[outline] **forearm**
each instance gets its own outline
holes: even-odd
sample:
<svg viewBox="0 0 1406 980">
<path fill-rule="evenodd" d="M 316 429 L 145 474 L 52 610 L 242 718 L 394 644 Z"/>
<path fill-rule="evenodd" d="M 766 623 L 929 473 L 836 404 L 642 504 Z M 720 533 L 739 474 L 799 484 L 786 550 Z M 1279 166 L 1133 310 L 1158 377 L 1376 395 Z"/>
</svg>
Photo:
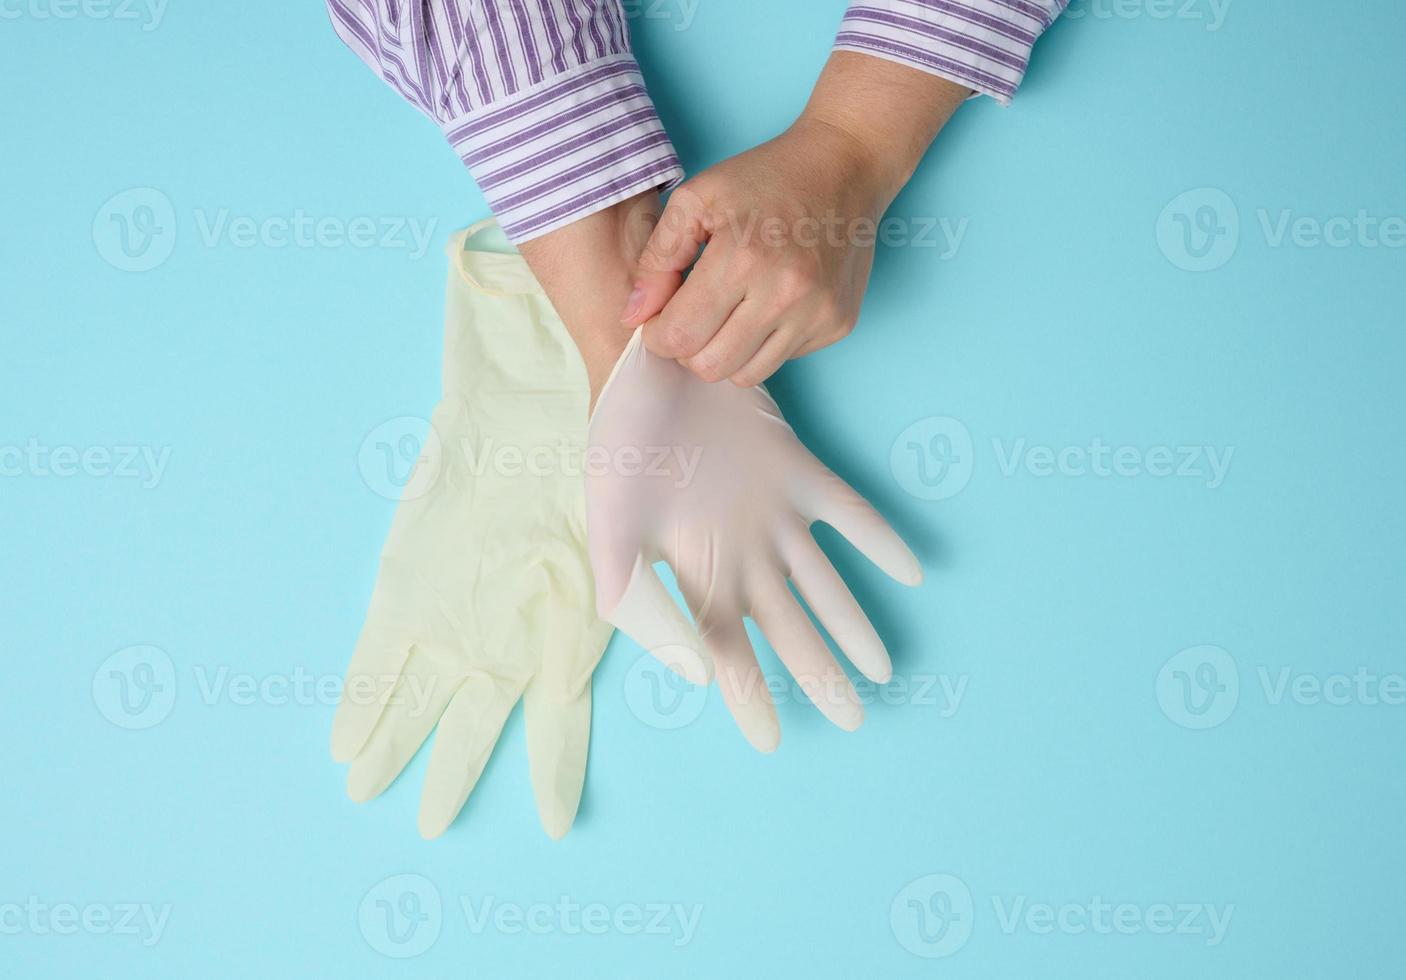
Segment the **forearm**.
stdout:
<svg viewBox="0 0 1406 980">
<path fill-rule="evenodd" d="M 928 147 L 972 90 L 946 78 L 860 53 L 841 50 L 833 51 L 796 126 L 823 127 L 841 135 L 863 162 L 863 169 L 873 176 L 881 197 L 881 210 L 887 207 L 911 178 Z"/>
<path fill-rule="evenodd" d="M 661 210 L 658 193 L 650 190 L 552 232 L 520 244 L 519 249 L 563 321 L 582 355 L 590 384 L 592 406 L 630 337 L 630 331 L 621 328 L 620 313 L 633 289 L 635 264 Z"/>
</svg>

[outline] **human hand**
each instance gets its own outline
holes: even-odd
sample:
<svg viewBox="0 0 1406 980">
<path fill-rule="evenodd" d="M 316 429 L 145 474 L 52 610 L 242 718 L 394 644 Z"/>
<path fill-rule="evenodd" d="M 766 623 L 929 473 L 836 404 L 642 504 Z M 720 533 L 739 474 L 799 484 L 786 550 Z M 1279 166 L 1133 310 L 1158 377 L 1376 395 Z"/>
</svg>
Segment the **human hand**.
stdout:
<svg viewBox="0 0 1406 980">
<path fill-rule="evenodd" d="M 853 137 L 831 124 L 803 118 L 779 137 L 705 171 L 674 191 L 641 257 L 632 295 L 621 322 L 630 327 L 644 325 L 644 346 L 657 355 L 678 360 L 704 382 L 730 380 L 741 386 L 759 385 L 788 359 L 828 346 L 848 335 L 856 324 L 873 265 L 878 220 L 890 201 L 885 179 Z"/>
<path fill-rule="evenodd" d="M 643 326 L 645 347 L 659 356 L 676 359 L 703 381 L 730 380 L 741 387 L 760 384 L 787 360 L 835 343 L 854 329 L 871 273 L 880 220 L 936 134 L 968 92 L 951 81 L 865 55 L 839 51 L 832 56 L 802 117 L 777 138 L 709 169 L 675 190 L 645 245 L 621 320 L 627 328 Z"/>
</svg>

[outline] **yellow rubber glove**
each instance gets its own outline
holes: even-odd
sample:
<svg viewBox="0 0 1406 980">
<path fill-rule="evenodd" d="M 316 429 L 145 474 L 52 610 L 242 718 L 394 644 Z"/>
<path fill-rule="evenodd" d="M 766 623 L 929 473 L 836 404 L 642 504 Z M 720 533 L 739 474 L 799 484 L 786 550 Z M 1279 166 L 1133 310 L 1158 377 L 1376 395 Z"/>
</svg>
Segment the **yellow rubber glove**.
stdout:
<svg viewBox="0 0 1406 980">
<path fill-rule="evenodd" d="M 379 578 L 334 722 L 332 750 L 335 760 L 350 763 L 348 795 L 358 803 L 376 797 L 391 784 L 437 725 L 422 796 L 418 827 L 425 838 L 439 837 L 454 820 L 481 775 L 511 709 L 523 697 L 532 780 L 542 826 L 553 839 L 563 837 L 575 818 L 583 786 L 590 730 L 591 678 L 612 632 L 597 616 L 586 545 L 582 470 L 589 393 L 584 367 L 564 327 L 519 255 L 477 250 L 471 240 L 487 223 L 460 233 L 451 241 L 442 400 L 400 503 L 382 555 Z"/>
</svg>

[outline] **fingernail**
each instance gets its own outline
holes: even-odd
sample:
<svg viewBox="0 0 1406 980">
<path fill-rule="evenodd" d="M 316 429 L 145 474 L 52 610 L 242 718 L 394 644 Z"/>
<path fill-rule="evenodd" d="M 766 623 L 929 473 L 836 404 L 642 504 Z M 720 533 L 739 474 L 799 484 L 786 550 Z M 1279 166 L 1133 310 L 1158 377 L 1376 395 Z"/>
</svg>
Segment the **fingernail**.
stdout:
<svg viewBox="0 0 1406 980">
<path fill-rule="evenodd" d="M 645 292 L 642 286 L 636 285 L 629 296 L 625 309 L 621 316 L 621 323 L 631 323 L 639 313 L 645 297 Z"/>
</svg>

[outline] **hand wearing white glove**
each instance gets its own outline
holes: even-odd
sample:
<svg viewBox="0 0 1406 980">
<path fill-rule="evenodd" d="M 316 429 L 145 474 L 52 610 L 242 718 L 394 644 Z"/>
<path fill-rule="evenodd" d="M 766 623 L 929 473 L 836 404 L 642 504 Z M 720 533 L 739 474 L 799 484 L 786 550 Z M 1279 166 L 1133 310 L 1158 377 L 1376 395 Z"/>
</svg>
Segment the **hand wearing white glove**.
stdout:
<svg viewBox="0 0 1406 980">
<path fill-rule="evenodd" d="M 599 398 L 590 425 L 586 487 L 589 548 L 600 615 L 689 679 L 703 683 L 714 666 L 724 699 L 745 736 L 759 751 L 774 751 L 781 737 L 775 709 L 744 628 L 743 617 L 754 619 L 789 670 L 827 718 L 846 731 L 860 726 L 864 712 L 848 677 L 788 587 L 789 579 L 843 652 L 866 677 L 883 684 L 892 676 L 889 656 L 873 627 L 810 533 L 816 520 L 831 525 L 892 578 L 911 587 L 921 583 L 922 571 L 914 555 L 874 508 L 802 446 L 765 389 L 703 383 L 675 362 L 647 352 L 637 331 Z M 678 608 L 651 566 L 661 560 L 670 564 L 698 628 Z M 711 662 L 700 667 L 693 657 L 701 650 Z"/>
</svg>

